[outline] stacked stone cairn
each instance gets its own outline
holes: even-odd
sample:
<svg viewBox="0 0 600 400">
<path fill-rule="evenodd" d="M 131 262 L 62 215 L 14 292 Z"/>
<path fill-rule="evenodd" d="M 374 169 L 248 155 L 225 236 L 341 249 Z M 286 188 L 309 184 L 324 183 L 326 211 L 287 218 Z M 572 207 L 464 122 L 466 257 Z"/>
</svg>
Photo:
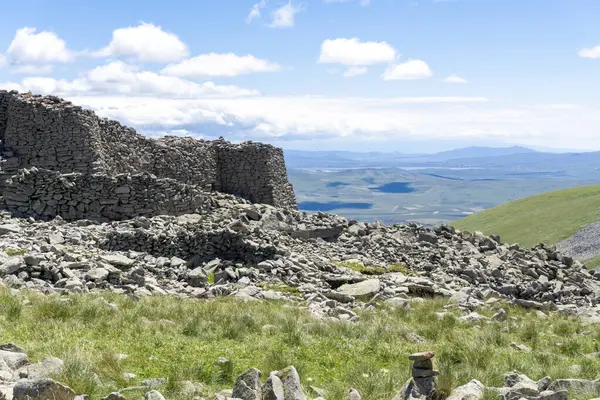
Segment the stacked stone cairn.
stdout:
<svg viewBox="0 0 600 400">
<path fill-rule="evenodd" d="M 435 355 L 434 351 L 427 351 L 409 355 L 409 360 L 413 361 L 412 372 L 412 377 L 394 400 L 427 399 L 433 398 L 436 386 L 435 381 L 435 376 L 439 375 L 439 371 L 433 369 L 433 364 L 432 360 Z"/>
</svg>

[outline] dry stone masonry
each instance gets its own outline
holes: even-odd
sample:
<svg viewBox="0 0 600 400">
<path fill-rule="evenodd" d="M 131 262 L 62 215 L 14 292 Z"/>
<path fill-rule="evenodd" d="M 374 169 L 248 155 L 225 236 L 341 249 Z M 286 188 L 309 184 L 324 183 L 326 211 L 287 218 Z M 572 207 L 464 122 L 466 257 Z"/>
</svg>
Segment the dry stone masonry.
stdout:
<svg viewBox="0 0 600 400">
<path fill-rule="evenodd" d="M 202 210 L 202 192 L 219 191 L 237 195 L 255 203 L 262 203 L 284 208 L 296 208 L 295 194 L 288 180 L 282 149 L 264 144 L 248 142 L 236 145 L 223 140 L 207 141 L 190 138 L 168 137 L 160 139 L 148 139 L 115 121 L 99 118 L 95 113 L 54 96 L 41 96 L 0 90 L 0 186 L 6 199 L 5 207 L 17 215 L 50 218 L 57 215 L 70 220 L 81 218 L 123 219 L 160 213 L 177 214 Z M 164 196 L 175 195 L 173 203 Z"/>
</svg>

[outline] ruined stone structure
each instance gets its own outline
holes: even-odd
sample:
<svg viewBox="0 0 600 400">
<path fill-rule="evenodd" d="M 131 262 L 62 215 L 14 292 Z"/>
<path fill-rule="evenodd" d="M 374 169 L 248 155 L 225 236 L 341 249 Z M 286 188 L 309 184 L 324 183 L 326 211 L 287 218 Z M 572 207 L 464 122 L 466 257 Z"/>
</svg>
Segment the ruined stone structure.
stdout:
<svg viewBox="0 0 600 400">
<path fill-rule="evenodd" d="M 0 91 L 0 184 L 6 208 L 18 215 L 48 218 L 55 214 L 71 219 L 85 217 L 120 219 L 163 212 L 172 213 L 194 212 L 203 209 L 202 192 L 217 191 L 238 195 L 254 203 L 263 203 L 285 208 L 297 208 L 292 186 L 288 180 L 282 149 L 265 144 L 249 142 L 232 144 L 223 140 L 209 141 L 177 137 L 149 139 L 115 121 L 99 118 L 92 110 L 87 110 L 54 96 L 41 96 L 14 92 Z M 152 203 L 165 194 L 165 186 L 179 197 L 171 203 L 165 202 Z M 34 167 L 34 172 L 18 172 Z"/>
</svg>

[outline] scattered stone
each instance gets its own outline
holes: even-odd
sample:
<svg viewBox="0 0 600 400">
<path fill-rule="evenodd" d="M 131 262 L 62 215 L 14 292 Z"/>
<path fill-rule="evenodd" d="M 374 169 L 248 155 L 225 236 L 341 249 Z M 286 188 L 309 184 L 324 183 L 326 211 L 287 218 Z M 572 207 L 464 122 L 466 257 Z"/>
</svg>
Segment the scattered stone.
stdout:
<svg viewBox="0 0 600 400">
<path fill-rule="evenodd" d="M 28 364 L 28 358 L 27 354 L 23 353 L 4 350 L 0 350 L 0 360 L 4 361 L 8 367 L 12 369 L 12 370 L 16 370 Z"/>
<path fill-rule="evenodd" d="M 305 397 L 302 391 L 301 385 L 300 378 L 297 371 L 294 366 L 290 366 L 281 371 L 281 379 L 283 383 L 284 389 L 284 394 L 285 400 L 305 400 Z"/>
<path fill-rule="evenodd" d="M 156 390 L 152 390 L 146 393 L 145 394 L 144 399 L 147 400 L 166 400 L 164 396 L 158 391 Z"/>
<path fill-rule="evenodd" d="M 260 380 L 261 372 L 257 369 L 251 368 L 240 375 L 237 379 L 234 386 L 232 396 L 244 400 L 261 400 L 262 394 Z"/>
<path fill-rule="evenodd" d="M 67 386 L 62 385 L 52 379 L 44 378 L 45 379 L 31 380 L 27 379 L 18 381 L 13 388 L 13 400 L 32 400 L 36 399 L 43 400 L 75 400 L 77 396 L 73 390 Z"/>
<path fill-rule="evenodd" d="M 100 256 L 101 260 L 106 262 L 117 267 L 128 267 L 134 264 L 135 261 L 125 256 L 117 254 L 109 254 Z"/>
<path fill-rule="evenodd" d="M 362 400 L 362 398 L 360 394 L 356 389 L 352 388 L 349 391 L 347 398 L 347 400 Z"/>
<path fill-rule="evenodd" d="M 464 385 L 458 387 L 453 390 L 446 400 L 477 400 L 483 398 L 485 388 L 483 384 L 479 381 L 475 379 Z"/>
<path fill-rule="evenodd" d="M 340 294 L 350 296 L 356 298 L 370 299 L 378 293 L 379 293 L 381 287 L 379 279 L 370 279 L 358 283 L 352 284 L 346 284 L 337 289 L 337 292 Z"/>
</svg>

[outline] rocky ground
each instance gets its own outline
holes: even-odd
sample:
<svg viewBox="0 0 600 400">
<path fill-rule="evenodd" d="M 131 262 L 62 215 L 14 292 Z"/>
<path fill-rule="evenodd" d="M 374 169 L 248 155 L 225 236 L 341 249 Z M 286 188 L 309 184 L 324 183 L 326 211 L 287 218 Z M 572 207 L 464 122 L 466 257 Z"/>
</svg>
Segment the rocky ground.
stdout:
<svg viewBox="0 0 600 400">
<path fill-rule="evenodd" d="M 600 255 L 600 221 L 589 225 L 585 228 L 557 244 L 558 249 L 565 254 L 580 260 L 588 260 Z"/>
<path fill-rule="evenodd" d="M 68 223 L 58 218 L 50 222 L 16 219 L 4 213 L 0 220 L 0 278 L 12 288 L 29 288 L 52 292 L 82 292 L 109 290 L 137 296 L 168 293 L 199 298 L 232 295 L 254 298 L 279 298 L 299 295 L 312 301 L 315 312 L 340 318 L 354 318 L 351 308 L 376 299 L 385 300 L 424 296 L 447 296 L 471 309 L 486 302 L 501 298 L 526 307 L 575 313 L 594 321 L 600 321 L 600 272 L 591 273 L 580 263 L 550 247 L 540 246 L 530 250 L 502 243 L 499 238 L 457 231 L 450 227 L 425 228 L 414 224 L 387 226 L 377 223 L 362 223 L 327 214 L 310 214 L 251 204 L 230 195 L 215 195 L 213 212 L 204 215 L 164 216 L 108 223 L 100 223 L 84 220 Z M 268 290 L 283 285 L 291 290 Z"/>
<path fill-rule="evenodd" d="M 108 223 L 100 223 L 84 220 L 68 223 L 59 218 L 49 222 L 12 218 L 7 212 L 0 216 L 0 280 L 13 289 L 25 288 L 50 293 L 112 291 L 136 297 L 163 294 L 200 298 L 232 296 L 249 301 L 260 299 L 286 299 L 303 300 L 310 311 L 318 317 L 352 321 L 359 319 L 355 309 L 370 307 L 378 300 L 399 307 L 409 307 L 407 298 L 443 296 L 465 311 L 465 318 L 476 319 L 482 317 L 471 310 L 503 300 L 528 308 L 577 315 L 591 323 L 600 322 L 600 272 L 591 273 L 580 263 L 550 247 L 541 245 L 533 249 L 524 249 L 478 233 L 459 232 L 450 227 L 425 228 L 415 224 L 387 226 L 377 223 L 362 223 L 323 213 L 309 214 L 250 203 L 230 195 L 214 194 L 212 212 L 203 215 L 163 216 Z M 12 382 L 12 398 L 49 398 L 38 394 L 48 390 L 58 399 L 72 399 L 75 394 L 52 381 L 33 383 L 14 378 L 32 376 L 21 372 L 27 357 L 17 348 L 8 346 L 0 351 L 0 368 L 4 380 Z M 232 397 L 244 399 L 304 399 L 287 389 L 298 377 L 293 369 L 271 374 L 263 387 L 255 370 L 238 378 Z M 564 399 L 563 383 L 536 382 L 519 375 L 511 376 L 501 394 L 506 398 Z M 453 394 L 452 399 L 482 397 L 483 385 L 475 381 Z M 422 398 L 430 394 L 410 391 L 397 398 Z M 158 392 L 148 392 L 146 399 L 162 399 Z M 348 399 L 361 399 L 357 392 L 349 391 Z"/>
</svg>

